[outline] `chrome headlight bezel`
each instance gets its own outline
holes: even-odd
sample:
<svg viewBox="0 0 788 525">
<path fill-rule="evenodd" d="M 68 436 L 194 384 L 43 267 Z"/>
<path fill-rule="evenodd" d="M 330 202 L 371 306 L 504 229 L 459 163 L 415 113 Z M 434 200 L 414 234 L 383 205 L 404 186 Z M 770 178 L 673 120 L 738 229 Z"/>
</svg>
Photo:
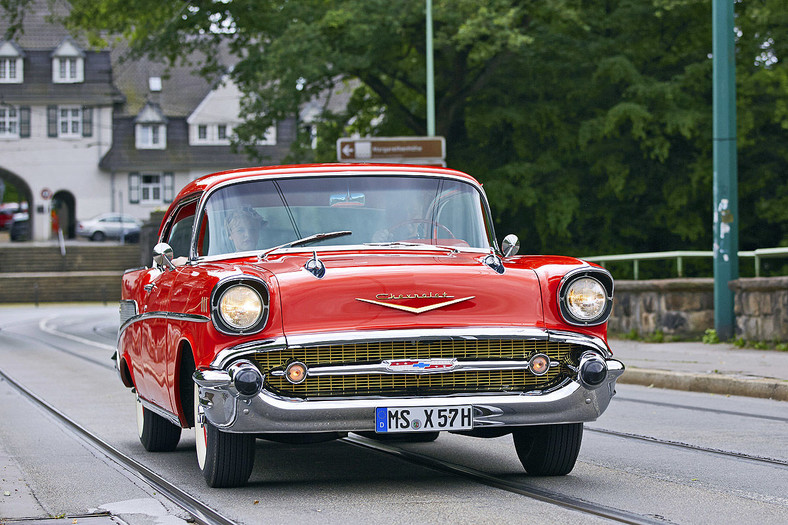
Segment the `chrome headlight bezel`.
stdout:
<svg viewBox="0 0 788 525">
<path fill-rule="evenodd" d="M 236 276 L 220 281 L 214 288 L 211 295 L 211 319 L 215 328 L 220 332 L 227 335 L 246 335 L 258 333 L 266 327 L 269 315 L 269 307 L 270 297 L 267 286 L 263 280 L 245 274 L 244 276 Z M 228 318 L 222 307 L 222 300 L 235 292 L 252 292 L 259 302 L 259 312 L 254 316 L 254 320 L 250 323 L 245 325 L 238 325 Z"/>
<path fill-rule="evenodd" d="M 607 322 L 612 312 L 614 283 L 611 274 L 603 268 L 585 267 L 568 272 L 562 279 L 558 292 L 558 306 L 564 321 L 575 326 L 596 326 Z M 568 300 L 570 289 L 582 279 L 589 279 L 600 285 L 605 294 L 605 301 L 597 314 L 588 318 L 573 313 Z"/>
</svg>

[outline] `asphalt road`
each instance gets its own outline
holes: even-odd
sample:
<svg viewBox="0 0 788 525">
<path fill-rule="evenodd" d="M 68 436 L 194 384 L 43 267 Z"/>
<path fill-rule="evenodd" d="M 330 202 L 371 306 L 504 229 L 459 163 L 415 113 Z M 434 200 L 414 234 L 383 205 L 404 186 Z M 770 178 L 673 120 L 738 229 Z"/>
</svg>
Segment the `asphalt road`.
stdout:
<svg viewBox="0 0 788 525">
<path fill-rule="evenodd" d="M 206 488 L 195 462 L 193 437 L 186 431 L 176 452 L 155 455 L 144 451 L 137 438 L 133 394 L 122 386 L 110 364 L 118 320 L 116 306 L 57 305 L 40 307 L 0 307 L 0 370 L 100 437 L 239 523 L 268 523 L 595 523 L 609 520 L 419 464 L 418 455 L 449 462 L 494 478 L 629 512 L 660 523 L 788 523 L 788 404 L 779 401 L 621 385 L 608 411 L 596 422 L 587 424 L 579 460 L 570 476 L 538 479 L 524 475 L 509 436 L 487 440 L 444 434 L 434 443 L 397 445 L 417 458 L 410 461 L 342 441 L 296 446 L 258 440 L 256 465 L 247 488 L 220 490 Z M 24 518 L 78 517 L 78 523 L 117 523 L 116 516 L 131 525 L 185 523 L 186 514 L 129 471 L 106 457 L 22 396 L 6 381 L 0 381 L 0 523 L 9 524 Z"/>
</svg>

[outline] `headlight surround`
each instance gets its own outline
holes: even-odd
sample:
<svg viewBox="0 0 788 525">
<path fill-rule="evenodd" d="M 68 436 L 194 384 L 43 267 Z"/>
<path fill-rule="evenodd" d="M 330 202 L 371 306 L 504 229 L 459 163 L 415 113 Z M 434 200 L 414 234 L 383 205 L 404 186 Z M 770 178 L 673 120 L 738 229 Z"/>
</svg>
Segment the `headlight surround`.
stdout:
<svg viewBox="0 0 788 525">
<path fill-rule="evenodd" d="M 245 276 L 241 278 L 235 278 L 221 282 L 214 289 L 211 300 L 212 310 L 212 319 L 215 327 L 222 333 L 233 335 L 242 335 L 256 333 L 262 330 L 267 324 L 269 295 L 265 282 Z"/>
<path fill-rule="evenodd" d="M 566 274 L 560 286 L 558 299 L 560 312 L 567 323 L 584 326 L 601 324 L 607 321 L 612 311 L 613 281 L 609 273 L 605 270 L 596 268 L 590 269 L 586 268 Z"/>
</svg>

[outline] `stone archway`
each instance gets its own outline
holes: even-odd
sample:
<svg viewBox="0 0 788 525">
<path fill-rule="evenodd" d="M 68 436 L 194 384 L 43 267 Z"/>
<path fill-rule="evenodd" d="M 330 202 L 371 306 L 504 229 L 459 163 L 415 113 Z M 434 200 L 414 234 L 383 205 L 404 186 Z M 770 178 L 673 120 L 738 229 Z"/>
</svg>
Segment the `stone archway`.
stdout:
<svg viewBox="0 0 788 525">
<path fill-rule="evenodd" d="M 29 232 L 33 232 L 33 224 L 35 215 L 33 208 L 34 203 L 32 191 L 30 187 L 24 179 L 12 172 L 0 167 L 0 180 L 2 180 L 4 187 L 3 202 L 18 202 L 21 204 L 26 203 L 29 219 Z"/>
<path fill-rule="evenodd" d="M 55 193 L 52 199 L 53 227 L 55 230 L 59 227 L 63 232 L 64 238 L 72 239 L 76 237 L 76 200 L 72 193 L 66 190 L 60 190 Z"/>
</svg>

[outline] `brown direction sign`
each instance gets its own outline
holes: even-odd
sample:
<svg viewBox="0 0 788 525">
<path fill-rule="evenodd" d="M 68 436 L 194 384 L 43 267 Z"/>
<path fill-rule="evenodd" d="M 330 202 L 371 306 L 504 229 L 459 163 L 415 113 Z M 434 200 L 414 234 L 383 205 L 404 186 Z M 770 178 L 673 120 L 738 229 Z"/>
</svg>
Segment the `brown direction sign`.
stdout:
<svg viewBox="0 0 788 525">
<path fill-rule="evenodd" d="M 365 138 L 340 138 L 337 142 L 337 157 L 339 161 L 352 162 L 373 162 L 377 161 L 396 162 L 414 162 L 414 159 L 429 161 L 442 161 L 445 157 L 445 137 L 367 137 Z"/>
</svg>

